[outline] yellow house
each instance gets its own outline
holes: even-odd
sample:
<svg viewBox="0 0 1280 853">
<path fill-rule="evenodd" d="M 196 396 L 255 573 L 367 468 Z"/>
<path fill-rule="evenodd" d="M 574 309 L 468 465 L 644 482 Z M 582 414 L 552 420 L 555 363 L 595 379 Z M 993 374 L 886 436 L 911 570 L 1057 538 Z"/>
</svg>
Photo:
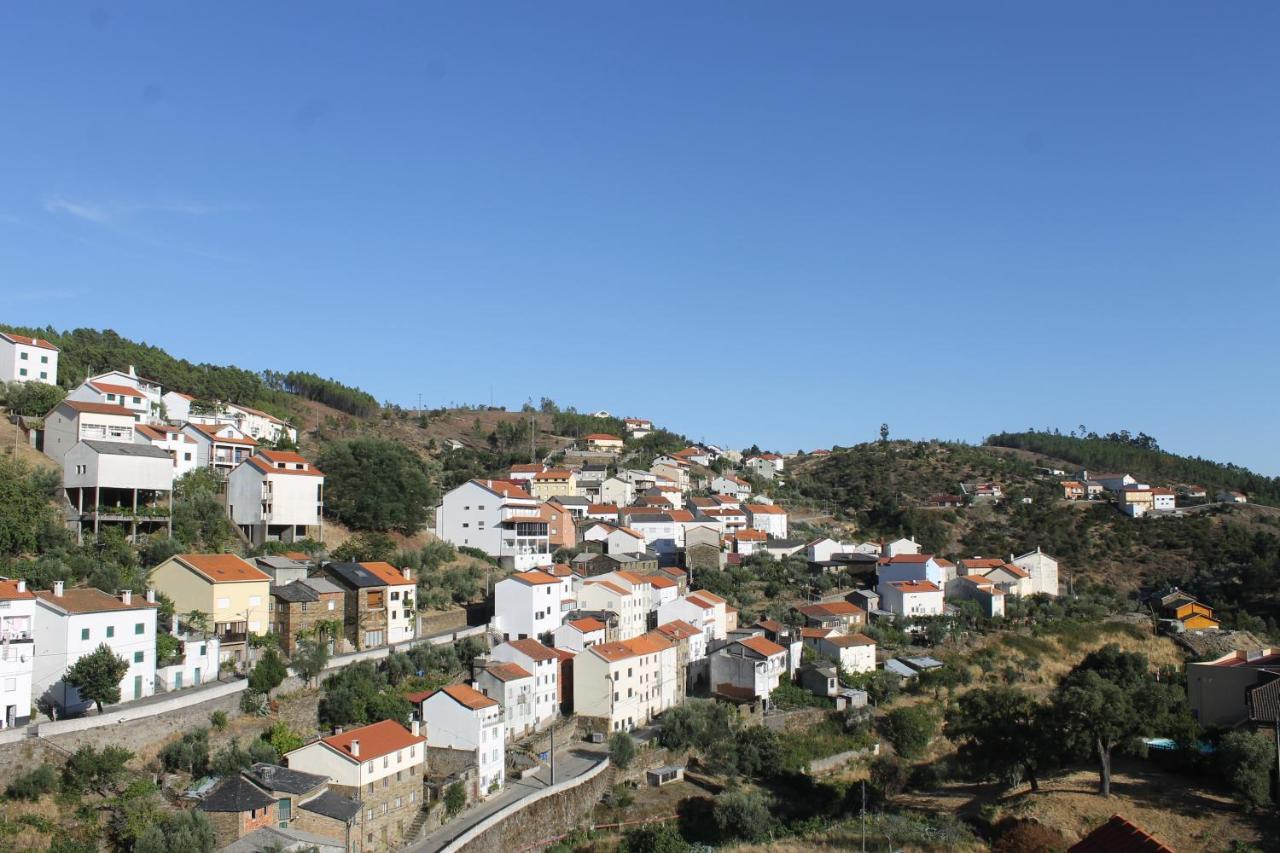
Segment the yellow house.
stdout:
<svg viewBox="0 0 1280 853">
<path fill-rule="evenodd" d="M 180 617 L 195 610 L 205 614 L 209 628 L 220 640 L 222 661 L 243 661 L 248 634 L 260 635 L 270 630 L 269 603 L 270 577 L 238 556 L 229 554 L 184 554 L 171 557 L 152 570 L 151 582 L 154 587 L 173 601 L 175 611 Z"/>
<path fill-rule="evenodd" d="M 1174 617 L 1183 623 L 1184 627 L 1189 630 L 1212 629 L 1219 629 L 1219 622 L 1214 618 L 1212 608 L 1197 602 L 1188 602 L 1176 608 L 1174 612 Z"/>
<path fill-rule="evenodd" d="M 540 501 L 559 496 L 576 496 L 577 492 L 576 475 L 571 471 L 563 469 L 548 469 L 534 475 L 531 482 L 531 494 Z"/>
</svg>

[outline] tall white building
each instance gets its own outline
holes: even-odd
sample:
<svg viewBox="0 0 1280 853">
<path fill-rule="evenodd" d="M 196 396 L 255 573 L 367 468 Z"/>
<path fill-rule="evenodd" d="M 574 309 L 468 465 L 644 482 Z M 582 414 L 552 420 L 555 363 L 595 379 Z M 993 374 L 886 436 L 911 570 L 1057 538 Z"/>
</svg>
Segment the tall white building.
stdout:
<svg viewBox="0 0 1280 853">
<path fill-rule="evenodd" d="M 108 381 L 104 379 L 90 379 L 70 391 L 66 399 L 82 402 L 115 405 L 128 409 L 143 423 L 151 417 L 151 403 L 143 390 L 135 385 Z"/>
<path fill-rule="evenodd" d="M 609 731 L 630 730 L 648 723 L 652 718 L 677 702 L 677 650 L 673 644 L 657 633 L 650 633 L 629 640 L 592 645 L 574 658 L 574 710 L 576 715 L 601 719 Z"/>
<path fill-rule="evenodd" d="M 1038 546 L 1036 550 L 1010 560 L 1012 564 L 1026 571 L 1030 576 L 1030 594 L 1042 593 L 1052 596 L 1059 596 L 1059 566 L 1058 561 L 1042 551 Z"/>
<path fill-rule="evenodd" d="M 518 664 L 501 661 L 488 662 L 475 675 L 475 687 L 486 696 L 496 700 L 502 706 L 505 735 L 508 740 L 519 738 L 533 731 L 535 726 L 534 703 L 534 676 Z"/>
<path fill-rule="evenodd" d="M 429 693 L 419 702 L 420 713 L 428 746 L 473 752 L 476 757 L 479 793 L 484 797 L 503 788 L 505 780 L 505 738 L 501 706 L 497 701 L 464 684 L 454 684 Z"/>
<path fill-rule="evenodd" d="M 134 441 L 164 450 L 170 457 L 173 463 L 173 478 L 178 479 L 197 468 L 197 453 L 195 440 L 182 433 L 181 428 L 170 425 L 146 424 L 137 424 L 135 428 Z"/>
<path fill-rule="evenodd" d="M 39 647 L 33 674 L 33 693 L 36 698 L 45 698 L 58 709 L 60 716 L 79 713 L 89 709 L 93 703 L 81 698 L 75 688 L 66 684 L 63 677 L 67 669 L 82 657 L 95 651 L 104 644 L 127 663 L 128 667 L 120 683 L 121 703 L 153 695 L 156 675 L 155 661 L 157 608 L 152 590 L 144 596 L 135 596 L 127 590 L 113 596 L 94 588 L 65 588 L 63 582 L 57 581 L 51 591 L 36 591 L 35 630 Z"/>
<path fill-rule="evenodd" d="M 571 583 L 567 578 L 563 580 L 539 570 L 514 573 L 495 584 L 494 629 L 506 639 L 544 638 L 561 624 L 564 601 L 568 601 L 570 610 L 574 604 L 571 596 L 566 596 L 565 587 Z"/>
<path fill-rule="evenodd" d="M 542 512 L 536 499 L 517 484 L 502 480 L 472 480 L 457 487 L 446 494 L 436 511 L 435 530 L 437 536 L 456 546 L 475 547 L 496 558 L 506 567 L 521 571 L 552 564 L 552 553 L 548 531 L 549 521 Z"/>
<path fill-rule="evenodd" d="M 67 400 L 63 399 L 45 418 L 43 451 L 62 466 L 66 454 L 79 442 L 85 440 L 108 441 L 131 444 L 135 442 L 136 414 L 118 405 Z"/>
<path fill-rule="evenodd" d="M 151 445 L 83 439 L 69 450 L 63 461 L 63 479 L 66 498 L 75 511 L 75 530 L 79 539 L 88 527 L 95 535 L 103 525 L 122 525 L 127 536 L 169 528 L 172 503 L 173 471 L 172 461 L 167 452 Z"/>
<path fill-rule="evenodd" d="M 25 382 L 32 381 L 53 385 L 57 385 L 59 349 L 48 341 L 38 338 L 33 338 L 12 333 L 0 333 L 0 382 Z"/>
<path fill-rule="evenodd" d="M 494 660 L 516 664 L 533 675 L 533 711 L 535 728 L 541 729 L 559 715 L 559 654 L 534 639 L 511 640 L 495 647 L 490 654 Z"/>
<path fill-rule="evenodd" d="M 34 657 L 34 627 L 35 597 L 22 580 L 0 580 L 0 729 L 26 724 L 29 720 L 32 703 L 32 693 Z"/>
<path fill-rule="evenodd" d="M 256 454 L 235 467 L 228 476 L 227 495 L 227 510 L 230 517 L 255 546 L 268 541 L 290 542 L 309 537 L 319 539 L 322 533 L 324 474 L 308 460 L 295 452 L 259 450 Z"/>
</svg>

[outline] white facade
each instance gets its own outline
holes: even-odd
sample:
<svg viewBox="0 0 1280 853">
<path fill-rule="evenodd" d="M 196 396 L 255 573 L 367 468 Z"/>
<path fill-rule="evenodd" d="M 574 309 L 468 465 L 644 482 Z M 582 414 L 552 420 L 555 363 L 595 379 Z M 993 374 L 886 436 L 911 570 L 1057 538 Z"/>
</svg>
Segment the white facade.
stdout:
<svg viewBox="0 0 1280 853">
<path fill-rule="evenodd" d="M 101 488 L 171 492 L 173 481 L 173 469 L 170 458 L 158 448 L 123 442 L 81 441 L 72 447 L 64 458 L 63 479 L 65 488 Z"/>
<path fill-rule="evenodd" d="M 479 788 L 482 793 L 495 792 L 503 787 L 505 780 L 505 738 L 502 717 L 502 708 L 498 702 L 465 685 L 452 685 L 429 695 L 419 706 L 428 746 L 470 751 L 476 754 Z"/>
<path fill-rule="evenodd" d="M 33 674 L 35 655 L 35 597 L 22 580 L 0 580 L 0 730 L 28 723 L 31 714 Z"/>
<path fill-rule="evenodd" d="M 134 442 L 162 449 L 169 454 L 173 464 L 173 478 L 177 479 L 198 468 L 196 442 L 175 427 L 147 425 L 138 425 L 134 434 Z"/>
<path fill-rule="evenodd" d="M 1058 561 L 1038 549 L 1013 559 L 1009 562 L 1027 572 L 1030 576 L 1030 587 L 1029 594 L 1035 594 L 1040 593 L 1055 596 L 1059 595 L 1059 574 Z"/>
<path fill-rule="evenodd" d="M 601 523 L 592 526 L 583 534 L 583 542 L 591 541 L 602 542 L 605 549 L 604 554 L 615 554 L 626 553 L 630 554 L 643 553 L 646 548 L 646 540 L 644 534 L 639 531 L 606 523 Z"/>
<path fill-rule="evenodd" d="M 227 514 L 253 543 L 259 545 L 266 541 L 294 541 L 311 536 L 319 538 L 322 525 L 325 477 L 309 461 L 297 454 L 263 450 L 237 466 L 229 473 L 227 487 Z"/>
<path fill-rule="evenodd" d="M 45 427 L 44 452 L 61 464 L 69 450 L 82 440 L 114 441 L 133 444 L 136 421 L 135 416 L 126 409 L 120 407 L 64 400 L 45 417 Z"/>
<path fill-rule="evenodd" d="M 198 467 L 209 468 L 228 474 L 238 465 L 253 456 L 256 450 L 256 442 L 242 433 L 238 428 L 231 424 L 204 425 L 189 422 L 183 426 L 183 433 L 196 442 Z"/>
<path fill-rule="evenodd" d="M 606 625 L 592 618 L 584 618 L 564 623 L 555 629 L 553 636 L 553 645 L 557 648 L 579 653 L 590 646 L 605 642 L 606 638 Z"/>
<path fill-rule="evenodd" d="M 677 683 L 677 655 L 675 646 L 658 636 L 647 636 L 625 641 L 594 646 L 574 658 L 574 709 L 576 715 L 603 719 L 609 731 L 630 730 L 648 723 L 655 716 L 678 702 L 675 687 Z"/>
<path fill-rule="evenodd" d="M 811 645 L 819 655 L 837 662 L 846 672 L 861 673 L 874 671 L 876 667 L 876 644 L 863 634 L 844 634 L 834 633 L 829 636 L 816 639 Z"/>
<path fill-rule="evenodd" d="M 881 549 L 881 555 L 885 557 L 895 557 L 903 555 L 917 555 L 921 553 L 921 546 L 915 542 L 914 538 L 901 538 L 887 543 L 883 543 Z"/>
<path fill-rule="evenodd" d="M 11 333 L 0 333 L 0 382 L 25 382 L 32 381 L 52 385 L 57 385 L 59 350 L 49 342 L 42 339 L 28 337 Z"/>
<path fill-rule="evenodd" d="M 446 494 L 436 512 L 435 531 L 437 536 L 456 546 L 476 547 L 518 572 L 551 564 L 552 550 L 550 546 L 547 519 L 542 515 L 537 501 L 520 487 L 507 481 L 489 480 L 472 480 L 457 487 Z"/>
<path fill-rule="evenodd" d="M 660 606 L 658 610 L 657 621 L 659 625 L 678 620 L 686 622 L 698 629 L 709 639 L 724 639 L 726 635 L 723 606 L 718 610 L 716 605 L 703 598 L 692 594 Z"/>
<path fill-rule="evenodd" d="M 267 413 L 241 405 L 226 404 L 225 409 L 242 432 L 260 442 L 276 444 L 284 436 L 292 442 L 297 442 L 297 431 L 278 418 Z"/>
<path fill-rule="evenodd" d="M 760 636 L 734 641 L 718 649 L 710 655 L 710 682 L 713 693 L 733 698 L 748 700 L 766 699 L 779 685 L 783 677 L 788 675 L 788 651 Z"/>
<path fill-rule="evenodd" d="M 533 675 L 533 711 L 535 728 L 539 730 L 559 716 L 559 656 L 541 643 L 531 639 L 509 641 L 494 647 L 490 656 L 495 660 L 514 663 Z"/>
<path fill-rule="evenodd" d="M 942 615 L 945 598 L 942 589 L 929 581 L 896 581 L 879 583 L 877 590 L 881 598 L 880 605 L 882 609 L 903 616 L 927 616 Z"/>
<path fill-rule="evenodd" d="M 205 636 L 189 635 L 178 635 L 183 645 L 183 658 L 176 663 L 157 669 L 157 682 L 165 691 L 173 691 L 198 686 L 218 677 L 220 666 L 220 645 L 216 635 Z"/>
<path fill-rule="evenodd" d="M 532 675 L 516 663 L 498 662 L 486 666 L 476 674 L 475 687 L 486 696 L 495 700 L 502 706 L 505 738 L 511 740 L 522 737 L 535 730 L 536 720 L 534 712 L 534 680 Z"/>
<path fill-rule="evenodd" d="M 386 720 L 321 739 L 286 754 L 285 761 L 289 768 L 328 777 L 333 784 L 360 789 L 407 770 L 416 775 L 423 775 L 426 763 L 426 739 L 418 734 L 413 734 L 395 721 Z M 373 743 L 394 744 L 382 751 L 372 751 L 369 747 Z M 360 743 L 363 738 L 365 748 L 361 750 Z"/>
<path fill-rule="evenodd" d="M 615 582 L 603 581 L 592 578 L 582 584 L 578 591 L 578 604 L 581 609 L 592 611 L 610 611 L 618 615 L 618 628 L 617 639 L 628 640 L 641 635 L 645 632 L 650 592 L 646 592 L 644 598 L 631 592 L 628 587 Z"/>
<path fill-rule="evenodd" d="M 527 572 L 518 572 L 495 584 L 494 629 L 508 639 L 541 638 L 556 630 L 561 622 L 563 587 L 561 580 L 541 571 L 534 570 Z"/>
<path fill-rule="evenodd" d="M 911 554 L 890 558 L 877 566 L 877 578 L 880 583 L 900 581 L 928 581 L 941 587 L 945 585 L 948 579 L 946 570 L 931 555 Z"/>
<path fill-rule="evenodd" d="M 781 539 L 785 539 L 788 534 L 788 518 L 786 513 L 776 506 L 764 504 L 746 504 L 744 509 L 750 527 L 765 532 L 769 537 Z"/>
<path fill-rule="evenodd" d="M 633 500 L 635 493 L 635 488 L 633 484 L 617 477 L 608 477 L 600 484 L 599 502 L 611 504 L 619 507 L 629 505 Z"/>
<path fill-rule="evenodd" d="M 153 695 L 155 682 L 156 605 L 130 593 L 112 596 L 92 588 L 64 589 L 62 582 L 56 582 L 52 591 L 36 592 L 35 627 L 39 648 L 33 674 L 33 694 L 38 698 L 45 697 L 60 710 L 60 716 L 84 712 L 93 704 L 81 699 L 77 691 L 62 679 L 68 667 L 105 644 L 129 665 L 120 683 L 121 703 Z"/>
</svg>

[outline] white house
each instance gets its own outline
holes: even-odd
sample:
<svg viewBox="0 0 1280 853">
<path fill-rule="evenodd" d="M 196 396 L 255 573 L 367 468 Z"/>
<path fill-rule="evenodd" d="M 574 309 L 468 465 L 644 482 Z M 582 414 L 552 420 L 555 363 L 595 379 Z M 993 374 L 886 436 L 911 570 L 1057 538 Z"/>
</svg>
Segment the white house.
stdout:
<svg viewBox="0 0 1280 853">
<path fill-rule="evenodd" d="M 592 617 L 586 617 L 579 619 L 567 621 L 554 630 L 553 643 L 555 648 L 564 649 L 577 653 L 593 645 L 605 642 L 606 638 L 606 624 Z"/>
<path fill-rule="evenodd" d="M 644 537 L 646 547 L 662 555 L 671 555 L 677 552 L 680 544 L 678 535 L 684 531 L 676 522 L 670 512 L 627 513 L 624 509 L 623 516 L 628 528 Z"/>
<path fill-rule="evenodd" d="M 649 607 L 650 612 L 657 612 L 662 605 L 671 603 L 679 598 L 679 583 L 673 579 L 662 575 L 650 575 L 647 579 L 652 590 L 652 595 Z"/>
<path fill-rule="evenodd" d="M 723 474 L 712 479 L 710 489 L 716 494 L 732 496 L 740 500 L 746 500 L 751 495 L 751 488 L 749 484 L 732 474 Z"/>
<path fill-rule="evenodd" d="M 475 678 L 475 687 L 486 696 L 496 700 L 502 706 L 505 736 L 508 740 L 521 738 L 535 729 L 534 702 L 534 676 L 518 664 L 499 661 L 493 661 L 478 669 Z"/>
<path fill-rule="evenodd" d="M 63 460 L 63 481 L 66 498 L 75 511 L 73 526 L 80 538 L 87 524 L 96 535 L 104 524 L 122 524 L 127 536 L 168 528 L 172 503 L 173 463 L 166 451 L 149 445 L 97 440 L 81 440 L 69 450 Z"/>
<path fill-rule="evenodd" d="M 1163 510 L 1167 511 L 1176 509 L 1176 492 L 1172 489 L 1161 487 L 1153 487 L 1150 490 L 1154 510 Z"/>
<path fill-rule="evenodd" d="M 881 544 L 881 556 L 886 557 L 896 557 L 902 555 L 917 555 L 921 553 L 921 547 L 913 538 L 902 538 Z"/>
<path fill-rule="evenodd" d="M 1247 503 L 1248 499 L 1245 493 L 1235 490 L 1219 490 L 1216 495 L 1216 501 L 1230 503 Z"/>
<path fill-rule="evenodd" d="M 199 467 L 211 469 L 223 475 L 229 474 L 234 468 L 254 455 L 256 451 L 256 441 L 246 436 L 233 424 L 209 425 L 188 422 L 182 427 L 183 433 L 195 441 L 197 452 L 197 463 Z"/>
<path fill-rule="evenodd" d="M 495 602 L 493 628 L 506 639 L 542 638 L 554 631 L 561 623 L 563 593 L 562 580 L 537 569 L 513 574 L 494 585 Z"/>
<path fill-rule="evenodd" d="M 33 671 L 35 658 L 35 597 L 23 580 L 0 579 L 0 730 L 24 725 L 29 721 L 32 704 Z"/>
<path fill-rule="evenodd" d="M 805 555 L 807 560 L 811 562 L 824 562 L 832 560 L 836 554 L 852 553 L 852 546 L 824 536 L 807 542 L 805 546 Z"/>
<path fill-rule="evenodd" d="M 782 508 L 772 504 L 757 503 L 743 505 L 748 523 L 751 528 L 765 532 L 771 538 L 786 539 L 788 530 L 788 515 Z"/>
<path fill-rule="evenodd" d="M 133 444 L 137 419 L 134 413 L 120 406 L 68 400 L 64 399 L 46 415 L 43 451 L 61 465 L 67 452 L 82 440 L 110 441 Z"/>
<path fill-rule="evenodd" d="M 755 456 L 748 457 L 745 461 L 743 466 L 757 476 L 767 480 L 772 480 L 785 469 L 785 460 L 780 455 L 772 453 L 766 453 Z"/>
<path fill-rule="evenodd" d="M 584 582 L 579 589 L 577 599 L 579 608 L 592 611 L 610 611 L 618 615 L 618 640 L 626 640 L 641 635 L 645 632 L 650 593 L 647 589 L 643 597 L 639 594 L 634 594 L 626 584 L 593 578 Z"/>
<path fill-rule="evenodd" d="M 603 542 L 604 553 L 609 554 L 630 553 L 628 554 L 643 553 L 646 549 L 646 538 L 643 533 L 628 527 L 621 527 L 611 523 L 601 521 L 588 527 L 584 532 L 582 538 L 584 542 Z"/>
<path fill-rule="evenodd" d="M 132 383 L 124 383 L 110 382 L 103 379 L 91 379 L 81 384 L 67 394 L 66 399 L 80 402 L 95 403 L 120 406 L 129 410 L 143 423 L 151 417 L 151 404 L 143 390 Z"/>
<path fill-rule="evenodd" d="M 257 453 L 234 468 L 227 478 L 227 514 L 251 543 L 257 546 L 269 541 L 291 542 L 306 538 L 321 539 L 322 533 L 325 477 L 309 460 L 294 452 L 260 449 Z"/>
<path fill-rule="evenodd" d="M 285 438 L 296 444 L 297 430 L 282 420 L 268 413 L 238 404 L 226 404 L 225 408 L 241 432 L 257 441 L 274 444 Z"/>
<path fill-rule="evenodd" d="M 0 332 L 0 382 L 24 382 L 33 381 L 53 385 L 57 385 L 59 349 L 47 340 L 10 333 Z"/>
<path fill-rule="evenodd" d="M 725 639 L 727 632 L 725 600 L 705 590 L 698 590 L 674 601 L 663 604 L 658 608 L 657 623 L 662 624 L 677 620 L 689 623 L 700 630 L 710 639 Z"/>
<path fill-rule="evenodd" d="M 471 480 L 448 492 L 436 510 L 435 531 L 437 536 L 454 545 L 474 547 L 497 559 L 506 567 L 521 571 L 551 564 L 552 551 L 549 538 L 549 521 L 542 513 L 536 499 L 517 484 L 501 480 Z"/>
<path fill-rule="evenodd" d="M 943 614 L 944 594 L 942 589 L 931 581 L 920 581 L 893 581 L 881 582 L 877 588 L 880 595 L 881 609 L 903 616 L 930 616 Z"/>
<path fill-rule="evenodd" d="M 218 677 L 220 669 L 220 643 L 216 635 L 174 629 L 170 631 L 181 643 L 180 658 L 175 662 L 158 668 L 156 672 L 157 682 L 164 691 L 173 691 L 198 686 Z"/>
<path fill-rule="evenodd" d="M 624 421 L 624 428 L 630 437 L 638 439 L 644 437 L 653 431 L 652 423 L 648 419 L 634 418 L 626 418 Z"/>
<path fill-rule="evenodd" d="M 173 461 L 173 478 L 178 479 L 198 467 L 196 442 L 177 427 L 171 425 L 139 424 L 135 428 L 134 439 L 136 443 L 145 444 L 164 450 Z"/>
<path fill-rule="evenodd" d="M 1059 593 L 1059 565 L 1057 560 L 1038 549 L 1012 559 L 1008 561 L 1029 573 L 1031 583 L 1030 595 L 1040 593 L 1056 597 Z"/>
<path fill-rule="evenodd" d="M 624 442 L 622 438 L 610 434 L 598 433 L 593 433 L 584 437 L 584 443 L 587 450 L 599 451 L 615 453 L 620 453 L 624 447 Z"/>
<path fill-rule="evenodd" d="M 846 671 L 854 673 L 872 672 L 876 667 L 876 646 L 874 640 L 864 634 L 831 632 L 822 637 L 811 631 L 809 636 L 804 637 L 805 644 L 811 647 L 820 656 L 836 662 Z"/>
<path fill-rule="evenodd" d="M 161 415 L 163 408 L 163 389 L 159 382 L 139 376 L 131 364 L 127 370 L 112 370 L 87 378 L 86 383 L 105 383 L 140 390 L 147 401 L 147 408 L 142 410 L 144 421 L 157 422 L 162 420 Z"/>
<path fill-rule="evenodd" d="M 980 575 L 961 575 L 949 582 L 946 587 L 946 597 L 955 600 L 973 600 L 978 602 L 981 612 L 990 619 L 1005 615 L 1005 593 L 996 582 Z"/>
<path fill-rule="evenodd" d="M 559 669 L 560 657 L 551 649 L 534 639 L 517 639 L 495 646 L 491 653 L 493 659 L 518 665 L 533 675 L 533 708 L 535 727 L 540 730 L 553 721 L 559 714 Z"/>
<path fill-rule="evenodd" d="M 675 646 L 655 632 L 627 640 L 593 645 L 574 658 L 574 708 L 576 716 L 600 719 L 608 731 L 630 730 L 648 723 L 655 716 L 676 703 L 677 659 Z"/>
<path fill-rule="evenodd" d="M 926 580 L 942 588 L 948 580 L 946 569 L 937 562 L 932 554 L 903 554 L 895 557 L 882 558 L 877 567 L 877 577 L 879 582 Z"/>
<path fill-rule="evenodd" d="M 421 721 L 425 724 L 425 735 L 428 746 L 473 752 L 476 757 L 479 791 L 483 794 L 496 793 L 505 784 L 505 740 L 501 706 L 499 702 L 464 684 L 453 684 L 430 693 L 419 704 Z"/>
<path fill-rule="evenodd" d="M 611 476 L 601 482 L 599 490 L 599 499 L 600 503 L 612 504 L 619 507 L 629 505 L 633 500 L 635 493 L 635 485 L 616 476 Z"/>
<path fill-rule="evenodd" d="M 768 698 L 788 672 L 788 654 L 787 649 L 759 635 L 733 641 L 710 654 L 710 686 L 713 694 L 737 701 L 752 702 Z"/>
<path fill-rule="evenodd" d="M 104 644 L 127 663 L 128 667 L 120 682 L 121 702 L 143 698 L 154 694 L 157 603 L 151 590 L 146 597 L 134 596 L 127 589 L 115 597 L 92 587 L 66 589 L 62 581 L 55 581 L 51 591 L 36 591 L 35 628 L 39 649 L 33 672 L 33 695 L 46 699 L 59 710 L 59 717 L 89 710 L 93 703 L 81 698 L 76 690 L 62 680 L 66 670 L 82 657 L 95 651 Z"/>
</svg>

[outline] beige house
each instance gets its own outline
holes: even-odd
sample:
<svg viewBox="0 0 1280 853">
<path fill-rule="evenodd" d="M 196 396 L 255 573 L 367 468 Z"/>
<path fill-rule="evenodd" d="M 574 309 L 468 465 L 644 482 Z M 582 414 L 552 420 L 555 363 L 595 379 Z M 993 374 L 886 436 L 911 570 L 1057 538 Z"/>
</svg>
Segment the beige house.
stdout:
<svg viewBox="0 0 1280 853">
<path fill-rule="evenodd" d="M 150 583 L 173 601 L 176 613 L 180 615 L 195 611 L 205 614 L 209 628 L 220 640 L 222 661 L 244 661 L 248 634 L 260 635 L 270 631 L 269 597 L 271 577 L 241 558 L 230 554 L 184 554 L 171 557 L 153 570 Z"/>
<path fill-rule="evenodd" d="M 575 496 L 577 492 L 576 478 L 574 472 L 564 469 L 557 469 L 553 468 L 535 474 L 530 482 L 530 490 L 533 497 L 539 500 L 546 500 L 553 497 L 562 496 Z"/>
</svg>

